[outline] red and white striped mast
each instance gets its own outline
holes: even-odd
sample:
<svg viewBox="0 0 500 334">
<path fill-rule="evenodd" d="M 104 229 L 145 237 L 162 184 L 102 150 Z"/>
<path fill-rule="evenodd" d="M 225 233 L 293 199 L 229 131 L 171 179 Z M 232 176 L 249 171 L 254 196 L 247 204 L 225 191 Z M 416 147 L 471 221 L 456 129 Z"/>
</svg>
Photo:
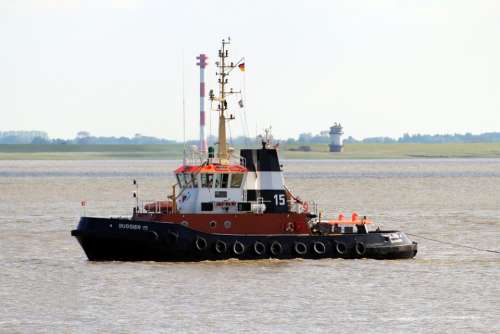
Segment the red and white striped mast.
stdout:
<svg viewBox="0 0 500 334">
<path fill-rule="evenodd" d="M 207 64 L 206 60 L 209 58 L 204 54 L 200 54 L 197 58 L 198 62 L 197 64 L 200 68 L 200 128 L 199 151 L 205 155 L 207 152 L 207 140 L 205 134 L 205 69 Z"/>
</svg>

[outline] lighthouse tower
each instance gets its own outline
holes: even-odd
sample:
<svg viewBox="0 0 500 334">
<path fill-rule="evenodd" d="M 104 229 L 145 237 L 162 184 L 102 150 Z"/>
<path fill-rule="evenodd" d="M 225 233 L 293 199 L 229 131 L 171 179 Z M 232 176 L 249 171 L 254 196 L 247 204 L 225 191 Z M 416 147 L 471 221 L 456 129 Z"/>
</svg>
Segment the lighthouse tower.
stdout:
<svg viewBox="0 0 500 334">
<path fill-rule="evenodd" d="M 331 142 L 329 146 L 330 150 L 330 152 L 342 152 L 343 150 L 342 135 L 344 134 L 343 129 L 343 128 L 340 123 L 336 123 L 331 127 L 330 128 L 330 133 Z"/>
<path fill-rule="evenodd" d="M 200 68 L 200 131 L 199 148 L 198 146 L 199 151 L 205 154 L 207 153 L 207 142 L 205 134 L 205 77 L 204 72 L 207 65 L 207 56 L 204 54 L 200 54 L 197 58 L 198 61 L 197 64 Z"/>
</svg>

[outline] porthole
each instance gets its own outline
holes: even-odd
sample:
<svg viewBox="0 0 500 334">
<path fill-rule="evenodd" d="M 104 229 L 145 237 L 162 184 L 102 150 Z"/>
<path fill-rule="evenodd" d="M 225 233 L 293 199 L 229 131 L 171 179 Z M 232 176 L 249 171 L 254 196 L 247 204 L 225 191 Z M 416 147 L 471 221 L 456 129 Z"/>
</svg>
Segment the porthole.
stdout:
<svg viewBox="0 0 500 334">
<path fill-rule="evenodd" d="M 216 228 L 217 224 L 217 222 L 215 221 L 210 221 L 209 223 L 209 227 L 212 228 Z"/>
<path fill-rule="evenodd" d="M 224 227 L 227 229 L 231 228 L 232 223 L 230 222 L 232 221 L 228 221 L 228 220 L 224 222 Z"/>
</svg>

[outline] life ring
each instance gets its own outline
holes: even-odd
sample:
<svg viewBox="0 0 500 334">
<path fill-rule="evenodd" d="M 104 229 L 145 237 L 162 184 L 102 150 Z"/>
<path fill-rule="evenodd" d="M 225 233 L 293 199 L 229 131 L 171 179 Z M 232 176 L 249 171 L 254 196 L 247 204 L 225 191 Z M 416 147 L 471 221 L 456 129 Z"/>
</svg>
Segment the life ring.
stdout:
<svg viewBox="0 0 500 334">
<path fill-rule="evenodd" d="M 362 256 L 365 255 L 366 251 L 366 247 L 364 243 L 362 242 L 356 242 L 355 247 L 355 251 L 358 256 Z"/>
<path fill-rule="evenodd" d="M 195 243 L 195 245 L 198 251 L 204 251 L 208 246 L 207 240 L 202 237 L 198 236 L 197 237 Z"/>
<path fill-rule="evenodd" d="M 301 242 L 295 242 L 294 249 L 297 254 L 301 255 L 305 255 L 307 252 L 307 245 L 305 243 Z"/>
<path fill-rule="evenodd" d="M 302 205 L 304 212 L 308 213 L 307 212 L 309 211 L 309 206 L 308 202 L 304 202 Z"/>
<path fill-rule="evenodd" d="M 240 255 L 244 253 L 245 249 L 245 245 L 241 242 L 240 241 L 236 241 L 233 246 L 233 251 L 236 255 Z"/>
<path fill-rule="evenodd" d="M 262 255 L 264 254 L 266 249 L 265 244 L 259 241 L 256 241 L 254 244 L 254 252 L 258 255 Z"/>
<path fill-rule="evenodd" d="M 218 254 L 222 254 L 226 253 L 227 249 L 227 245 L 224 241 L 220 240 L 217 240 L 215 244 L 215 250 Z"/>
<path fill-rule="evenodd" d="M 167 242 L 171 244 L 174 244 L 178 241 L 179 235 L 177 232 L 169 231 L 167 234 Z"/>
<path fill-rule="evenodd" d="M 347 252 L 347 245 L 343 242 L 340 241 L 336 243 L 336 250 L 339 255 L 345 255 Z"/>
<path fill-rule="evenodd" d="M 271 250 L 272 255 L 277 256 L 281 254 L 283 250 L 283 248 L 280 242 L 276 241 L 273 241 L 270 247 L 270 252 Z"/>
<path fill-rule="evenodd" d="M 325 244 L 321 241 L 317 241 L 313 243 L 313 248 L 316 254 L 321 255 L 325 254 L 326 250 L 326 248 Z"/>
<path fill-rule="evenodd" d="M 294 232 L 295 230 L 295 224 L 292 222 L 288 222 L 286 226 L 286 227 L 285 231 L 288 232 Z"/>
</svg>

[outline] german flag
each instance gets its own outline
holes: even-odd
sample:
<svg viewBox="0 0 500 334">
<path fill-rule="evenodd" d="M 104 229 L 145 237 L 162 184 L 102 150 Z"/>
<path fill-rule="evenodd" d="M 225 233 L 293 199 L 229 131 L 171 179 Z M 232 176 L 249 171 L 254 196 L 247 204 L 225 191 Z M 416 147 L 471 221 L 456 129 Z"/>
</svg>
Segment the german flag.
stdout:
<svg viewBox="0 0 500 334">
<path fill-rule="evenodd" d="M 245 63 L 240 63 L 238 66 L 241 72 L 244 72 L 245 70 Z"/>
</svg>

